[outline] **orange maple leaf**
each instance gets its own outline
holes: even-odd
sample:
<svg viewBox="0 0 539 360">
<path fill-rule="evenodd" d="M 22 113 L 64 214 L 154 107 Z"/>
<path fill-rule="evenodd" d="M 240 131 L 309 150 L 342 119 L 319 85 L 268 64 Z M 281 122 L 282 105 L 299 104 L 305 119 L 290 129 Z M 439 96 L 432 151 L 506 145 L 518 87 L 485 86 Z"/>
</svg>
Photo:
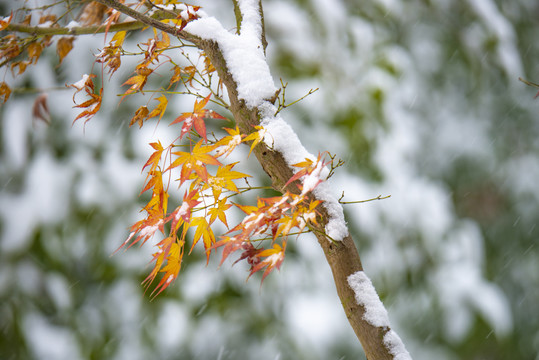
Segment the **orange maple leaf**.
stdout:
<svg viewBox="0 0 539 360">
<path fill-rule="evenodd" d="M 13 11 L 12 11 L 9 18 L 6 20 L 3 19 L 5 18 L 0 18 L 0 31 L 1 31 L 7 28 L 8 25 L 10 24 L 13 17 Z"/>
<path fill-rule="evenodd" d="M 183 199 L 182 205 L 177 207 L 167 218 L 167 221 L 172 219 L 171 226 L 171 232 L 177 230 L 182 220 L 186 223 L 189 223 L 191 218 L 192 209 L 202 201 L 198 201 L 198 190 L 194 189 L 189 193 L 186 192 Z"/>
<path fill-rule="evenodd" d="M 175 119 L 170 125 L 178 123 L 183 122 L 182 128 L 181 130 L 180 139 L 194 127 L 197 133 L 207 142 L 206 133 L 206 127 L 204 121 L 205 118 L 223 119 L 226 120 L 226 118 L 220 115 L 214 111 L 205 109 L 205 105 L 206 106 L 210 98 L 211 94 L 210 94 L 199 102 L 198 100 L 195 100 L 194 108 L 193 112 L 188 113 L 184 113 L 180 116 Z"/>
<path fill-rule="evenodd" d="M 75 105 L 74 107 L 79 108 L 88 108 L 78 115 L 73 122 L 73 123 L 81 118 L 86 117 L 85 124 L 95 115 L 100 108 L 102 100 L 102 94 L 103 88 L 100 87 L 99 94 L 95 94 L 95 89 L 94 84 L 92 78 L 97 76 L 93 74 L 84 74 L 81 80 L 68 86 L 76 89 L 76 90 L 73 96 L 73 102 L 76 104 L 75 98 L 76 94 L 83 90 L 85 91 L 86 95 L 90 97 L 90 99 L 80 104 Z"/>
<path fill-rule="evenodd" d="M 266 258 L 254 266 L 252 268 L 249 277 L 266 267 L 262 277 L 262 283 L 267 276 L 274 268 L 279 269 L 284 259 L 286 245 L 286 241 L 283 241 L 283 245 L 282 247 L 278 244 L 274 244 L 272 249 L 267 249 L 260 252 L 256 255 L 259 258 L 265 257 Z"/>
<path fill-rule="evenodd" d="M 221 259 L 220 266 L 221 266 L 230 254 L 240 249 L 245 248 L 246 244 L 250 244 L 250 243 L 236 237 L 222 236 L 220 241 L 214 244 L 211 249 L 216 249 L 223 246 L 223 251 Z M 245 257 L 241 258 L 242 259 Z"/>
<path fill-rule="evenodd" d="M 158 142 L 150 143 L 150 146 L 155 150 L 150 157 L 143 167 L 142 170 L 143 172 L 146 167 L 150 166 L 149 173 L 150 173 L 156 170 L 159 165 L 159 163 L 162 153 L 165 150 L 159 140 Z"/>
<path fill-rule="evenodd" d="M 87 118 L 84 122 L 85 125 L 99 110 L 101 105 L 102 99 L 102 87 L 98 94 L 88 94 L 91 98 L 85 102 L 80 104 L 73 107 L 80 108 L 89 108 L 82 112 L 74 119 L 73 123 L 77 121 L 78 119 L 83 118 Z"/>
</svg>

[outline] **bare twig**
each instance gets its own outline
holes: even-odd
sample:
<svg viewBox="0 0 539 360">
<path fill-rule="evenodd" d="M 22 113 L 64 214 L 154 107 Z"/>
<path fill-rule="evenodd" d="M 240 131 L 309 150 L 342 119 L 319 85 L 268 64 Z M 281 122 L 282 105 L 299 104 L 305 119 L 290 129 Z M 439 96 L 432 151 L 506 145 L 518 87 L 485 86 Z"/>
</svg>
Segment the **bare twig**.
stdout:
<svg viewBox="0 0 539 360">
<path fill-rule="evenodd" d="M 344 197 L 344 190 L 341 196 L 338 201 L 339 201 L 340 204 L 349 204 L 364 203 L 378 200 L 382 200 L 387 199 L 391 197 L 391 195 L 384 196 L 380 195 L 377 196 L 377 197 L 369 199 L 356 201 L 342 201 L 342 200 Z"/>
</svg>

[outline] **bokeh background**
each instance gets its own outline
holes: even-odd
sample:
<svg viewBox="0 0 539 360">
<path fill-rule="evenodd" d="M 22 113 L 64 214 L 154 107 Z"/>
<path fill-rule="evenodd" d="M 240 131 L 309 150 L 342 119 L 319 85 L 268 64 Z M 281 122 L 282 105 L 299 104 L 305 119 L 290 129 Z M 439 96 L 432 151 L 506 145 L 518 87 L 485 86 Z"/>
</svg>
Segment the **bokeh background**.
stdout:
<svg viewBox="0 0 539 360">
<path fill-rule="evenodd" d="M 347 162 L 330 179 L 336 195 L 349 202 L 390 194 L 390 199 L 345 206 L 346 217 L 359 247 L 364 266 L 388 310 L 392 322 L 414 359 L 539 359 L 539 226 L 539 100 L 534 100 L 535 90 L 517 79 L 539 82 L 537 35 L 539 4 L 536 0 L 399 1 L 389 0 L 266 0 L 264 6 L 269 45 L 267 52 L 276 84 L 287 81 L 286 97 L 291 102 L 316 87 L 320 90 L 283 113 L 311 153 L 328 150 Z M 108 82 L 101 112 L 85 126 L 71 123 L 78 113 L 72 106 L 72 92 L 63 85 L 78 81 L 83 73 L 101 72 L 93 57 L 104 46 L 102 35 L 80 37 L 61 67 L 53 48 L 46 51 L 39 64 L 14 79 L 4 68 L 1 76 L 19 91 L 0 109 L 0 359 L 360 359 L 365 357 L 343 313 L 325 259 L 313 236 L 305 235 L 291 242 L 282 270 L 269 276 L 261 287 L 257 276 L 246 282 L 246 268 L 228 261 L 220 268 L 215 260 L 206 267 L 202 251 L 195 251 L 186 259 L 176 283 L 152 302 L 140 284 L 150 270 L 151 245 L 111 255 L 124 240 L 145 199 L 138 197 L 145 176 L 140 171 L 151 150 L 147 143 L 160 139 L 164 142 L 178 136 L 166 123 L 192 107 L 193 98 L 178 96 L 169 98 L 169 111 L 159 126 L 151 122 L 141 129 L 127 126 L 142 97 L 133 97 L 118 104 L 121 85 L 130 75 L 129 63 Z M 216 15 L 231 30 L 235 25 L 230 1 L 198 1 L 209 15 Z M 32 118 L 32 103 L 43 92 L 48 94 L 51 124 Z M 38 7 L 47 1 L 1 1 L 1 16 L 20 6 Z M 126 48 L 149 38 L 148 33 L 129 37 Z M 259 183 L 267 182 L 256 163 L 249 162 L 249 172 L 260 174 Z M 158 74 L 165 85 L 170 77 L 164 65 Z"/>
</svg>

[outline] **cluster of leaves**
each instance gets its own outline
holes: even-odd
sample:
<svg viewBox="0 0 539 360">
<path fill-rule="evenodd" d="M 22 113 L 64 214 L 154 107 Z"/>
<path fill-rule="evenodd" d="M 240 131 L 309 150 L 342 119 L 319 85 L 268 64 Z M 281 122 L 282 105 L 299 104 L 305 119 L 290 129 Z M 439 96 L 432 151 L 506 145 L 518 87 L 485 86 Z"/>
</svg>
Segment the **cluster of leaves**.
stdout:
<svg viewBox="0 0 539 360">
<path fill-rule="evenodd" d="M 28 67 L 37 63 L 41 56 L 44 50 L 54 44 L 56 44 L 56 52 L 58 56 L 60 65 L 73 48 L 75 37 L 70 35 L 56 36 L 40 33 L 36 31 L 29 36 L 20 36 L 15 33 L 9 33 L 0 39 L 0 68 L 9 64 L 9 69 L 15 77 L 24 73 Z M 109 15 L 103 23 L 108 27 L 118 21 L 119 13 L 115 13 L 110 9 L 99 3 L 92 1 L 84 6 L 77 20 L 80 26 L 102 25 L 104 16 Z M 36 21 L 31 12 L 25 12 L 21 15 L 23 18 L 18 24 L 19 26 L 51 29 L 60 28 L 60 21 L 63 16 L 59 16 L 42 11 Z M 4 80 L 0 84 L 0 96 L 5 103 L 11 94 L 12 90 Z M 0 31 L 5 30 L 15 17 L 12 12 L 9 17 L 0 20 Z M 55 36 L 57 41 L 52 41 Z M 44 11 L 49 7 L 45 6 Z"/>
<path fill-rule="evenodd" d="M 151 198 L 143 209 L 146 213 L 146 218 L 134 224 L 128 237 L 122 246 L 129 247 L 137 243 L 143 244 L 160 231 L 165 237 L 157 245 L 157 252 L 153 254 L 154 268 L 144 282 L 149 286 L 160 272 L 164 274 L 153 293 L 159 294 L 178 276 L 187 241 L 188 229 L 194 229 L 189 253 L 202 240 L 208 262 L 213 249 L 224 247 L 221 263 L 233 252 L 241 250 L 240 260 L 246 259 L 251 266 L 251 275 L 265 268 L 263 279 L 275 268 L 279 268 L 284 258 L 287 238 L 295 228 L 300 234 L 309 223 L 316 223 L 318 201 L 310 200 L 308 194 L 318 184 L 320 169 L 325 165 L 320 158 L 316 161 L 308 160 L 296 165 L 301 168 L 291 180 L 303 179 L 302 193 L 298 195 L 287 192 L 281 196 L 270 198 L 259 198 L 255 207 L 238 204 L 231 201 L 231 197 L 250 189 L 245 179 L 251 176 L 234 170 L 236 163 L 224 164 L 223 160 L 241 143 L 251 142 L 251 149 L 262 140 L 265 134 L 264 129 L 259 127 L 249 135 L 241 134 L 238 128 L 225 128 L 228 135 L 213 141 L 208 141 L 205 121 L 209 119 L 224 119 L 221 115 L 205 108 L 211 94 L 200 101 L 196 101 L 192 112 L 181 114 L 170 125 L 183 123 L 177 140 L 188 139 L 188 145 L 181 145 L 174 142 L 165 147 L 160 142 L 150 143 L 154 151 L 144 166 L 147 173 L 146 185 L 141 192 L 151 192 Z M 171 211 L 167 210 L 170 183 L 165 183 L 163 179 L 175 177 L 180 188 L 186 188 L 180 205 Z M 230 228 L 227 219 L 227 212 L 234 206 L 242 210 L 247 216 L 237 225 Z M 218 242 L 212 227 L 216 222 L 229 229 Z M 262 240 L 271 240 L 271 248 L 265 249 Z M 246 188 L 238 188 L 237 181 L 245 181 Z M 187 146 L 190 151 L 175 151 L 181 146 Z"/>
<path fill-rule="evenodd" d="M 143 208 L 144 218 L 133 225 L 127 238 L 120 248 L 128 248 L 136 244 L 142 245 L 159 233 L 153 260 L 154 267 L 143 283 L 149 287 L 160 274 L 161 278 L 151 294 L 156 296 L 169 286 L 178 276 L 187 245 L 189 254 L 198 243 L 202 243 L 208 262 L 212 253 L 222 247 L 221 263 L 234 252 L 239 251 L 239 260 L 246 260 L 250 267 L 249 276 L 264 269 L 262 280 L 274 269 L 279 268 L 284 258 L 287 240 L 290 235 L 302 233 L 311 224 L 316 224 L 318 201 L 312 200 L 310 193 L 321 181 L 321 171 L 326 165 L 321 156 L 313 160 L 308 159 L 296 165 L 299 169 L 289 182 L 298 184 L 298 194 L 286 192 L 281 196 L 258 199 L 256 205 L 244 205 L 232 202 L 234 196 L 253 189 L 246 180 L 250 175 L 235 170 L 236 163 L 225 163 L 225 159 L 242 143 L 250 143 L 250 153 L 265 138 L 265 129 L 256 125 L 249 134 L 242 134 L 238 128 L 225 128 L 220 137 L 214 134 L 210 140 L 206 122 L 227 120 L 223 116 L 208 108 L 210 101 L 227 108 L 227 104 L 220 96 L 221 84 L 211 84 L 215 69 L 203 53 L 199 53 L 202 62 L 194 63 L 182 50 L 184 43 L 174 47 L 168 34 L 152 28 L 153 36 L 146 42 L 137 45 L 141 52 L 129 53 L 123 49 L 126 31 L 118 31 L 96 57 L 95 62 L 112 76 L 122 65 L 122 56 L 136 55 L 141 58 L 132 75 L 122 84 L 128 87 L 121 98 L 138 94 L 143 95 L 149 78 L 158 67 L 168 63 L 172 65 L 168 87 L 150 91 L 158 103 L 151 111 L 147 104 L 139 107 L 131 119 L 130 126 L 136 124 L 142 127 L 151 117 L 161 121 L 167 109 L 169 95 L 181 93 L 196 96 L 193 111 L 183 113 L 169 123 L 179 131 L 176 140 L 165 146 L 159 141 L 150 143 L 153 152 L 143 167 L 147 175 L 142 192 L 151 194 L 148 202 Z M 103 87 L 97 88 L 93 81 L 98 76 L 85 74 L 81 80 L 69 86 L 76 90 L 73 99 L 75 107 L 83 110 L 75 119 L 90 120 L 101 108 Z M 35 64 L 45 43 L 50 44 L 51 37 L 30 40 L 22 46 L 13 35 L 9 35 L 2 41 L 2 57 L 11 60 L 20 55 L 22 47 L 27 49 L 29 61 Z M 84 22 L 108 27 L 113 23 L 120 23 L 118 13 L 91 1 L 81 16 Z M 181 11 L 179 16 L 161 20 L 181 28 L 189 21 L 195 19 L 199 8 L 175 2 Z M 229 225 L 227 216 L 234 208 L 245 213 L 244 219 L 234 227 Z M 181 65 L 174 61 L 178 53 L 183 53 L 188 65 Z M 21 61 L 12 62 L 11 69 L 19 68 L 19 75 L 26 66 Z M 60 62 L 67 53 L 69 46 L 60 44 L 61 37 L 57 45 L 62 48 Z M 218 239 L 213 231 L 218 226 L 225 233 Z M 78 104 L 75 99 L 80 92 L 87 98 Z M 204 98 L 197 87 L 205 88 L 210 93 Z M 186 89 L 181 92 L 168 90 L 181 85 Z M 0 85 L 5 101 L 10 93 Z M 178 206 L 169 211 L 169 199 Z M 11 17 L 0 24 L 4 28 L 11 21 Z M 42 19 L 55 25 L 56 19 Z M 174 56 L 164 52 L 175 49 Z M 178 186 L 171 189 L 172 179 Z"/>
</svg>

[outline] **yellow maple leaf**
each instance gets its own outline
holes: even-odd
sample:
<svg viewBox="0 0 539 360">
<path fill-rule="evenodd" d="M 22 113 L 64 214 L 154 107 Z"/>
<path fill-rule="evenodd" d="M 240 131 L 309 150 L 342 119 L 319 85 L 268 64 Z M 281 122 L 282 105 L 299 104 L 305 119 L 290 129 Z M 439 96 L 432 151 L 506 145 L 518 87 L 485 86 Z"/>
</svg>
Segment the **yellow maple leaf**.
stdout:
<svg viewBox="0 0 539 360">
<path fill-rule="evenodd" d="M 248 157 L 249 156 L 258 143 L 264 139 L 266 133 L 266 129 L 265 129 L 261 126 L 255 126 L 256 131 L 252 133 L 245 137 L 244 142 L 247 141 L 252 141 L 249 153 Z"/>
<path fill-rule="evenodd" d="M 199 241 L 202 237 L 205 250 L 206 250 L 207 262 L 209 262 L 210 252 L 212 247 L 215 242 L 215 236 L 212 230 L 205 217 L 196 217 L 191 219 L 190 226 L 194 227 L 195 226 L 197 227 L 195 233 L 193 237 L 193 243 L 190 252 L 192 251 L 194 247 Z"/>
<path fill-rule="evenodd" d="M 213 146 L 209 146 L 203 145 L 203 140 L 200 140 L 194 147 L 191 152 L 173 152 L 172 154 L 178 156 L 165 171 L 177 167 L 181 165 L 180 185 L 184 183 L 189 177 L 193 171 L 204 181 L 208 182 L 208 173 L 205 165 L 221 165 L 221 163 L 213 156 L 207 153 L 213 150 Z"/>
</svg>

